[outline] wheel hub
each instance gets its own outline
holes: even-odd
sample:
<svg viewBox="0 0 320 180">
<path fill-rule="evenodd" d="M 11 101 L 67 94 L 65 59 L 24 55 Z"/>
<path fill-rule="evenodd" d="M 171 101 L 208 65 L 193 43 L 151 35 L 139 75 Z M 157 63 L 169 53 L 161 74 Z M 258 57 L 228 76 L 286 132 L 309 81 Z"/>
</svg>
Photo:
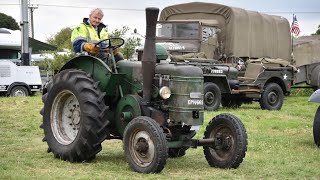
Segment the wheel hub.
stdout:
<svg viewBox="0 0 320 180">
<path fill-rule="evenodd" d="M 268 102 L 271 104 L 275 104 L 277 102 L 278 98 L 277 94 L 274 92 L 270 92 L 268 95 Z"/>
<path fill-rule="evenodd" d="M 230 135 L 225 135 L 221 133 L 217 133 L 216 137 L 215 138 L 215 146 L 214 148 L 218 150 L 229 150 L 232 145 L 232 136 Z"/>
<path fill-rule="evenodd" d="M 133 157 L 134 161 L 142 167 L 146 167 L 147 166 L 152 162 L 155 155 L 155 148 L 154 143 L 151 138 L 149 134 L 145 131 L 138 131 L 140 132 L 136 132 L 132 137 L 132 141 L 133 141 L 130 147 Z"/>
<path fill-rule="evenodd" d="M 149 147 L 148 143 L 145 139 L 141 138 L 142 139 L 139 139 L 135 146 L 135 150 L 141 154 L 141 155 L 145 155 L 148 151 Z"/>
<path fill-rule="evenodd" d="M 215 98 L 215 94 L 212 92 L 210 91 L 206 93 L 205 96 L 205 100 L 207 104 L 212 104 L 213 103 Z"/>
<path fill-rule="evenodd" d="M 59 93 L 55 98 L 52 106 L 51 113 L 51 123 L 53 134 L 57 141 L 62 144 L 64 145 L 68 145 L 72 143 L 75 139 L 78 133 L 80 128 L 81 112 L 80 108 L 79 103 L 75 95 L 71 92 L 67 90 L 64 90 Z"/>
<path fill-rule="evenodd" d="M 15 90 L 13 94 L 15 95 L 13 96 L 26 96 L 24 92 L 21 90 L 17 90 L 16 91 Z"/>
</svg>

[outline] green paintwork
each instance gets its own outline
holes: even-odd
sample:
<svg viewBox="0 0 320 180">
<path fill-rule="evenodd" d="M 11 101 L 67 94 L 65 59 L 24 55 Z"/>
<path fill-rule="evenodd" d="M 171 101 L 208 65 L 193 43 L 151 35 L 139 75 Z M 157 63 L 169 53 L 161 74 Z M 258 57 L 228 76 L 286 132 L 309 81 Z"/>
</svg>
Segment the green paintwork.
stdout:
<svg viewBox="0 0 320 180">
<path fill-rule="evenodd" d="M 141 109 L 140 107 L 141 97 L 136 95 L 127 95 L 120 99 L 120 100 L 117 105 L 115 116 L 115 119 L 110 123 L 116 125 L 117 132 L 122 136 L 125 128 L 128 123 L 134 118 L 140 116 L 141 116 Z M 125 115 L 125 117 L 122 116 Z"/>
<path fill-rule="evenodd" d="M 164 86 L 168 86 L 171 90 L 171 97 L 167 100 L 167 104 L 162 107 L 169 111 L 169 119 L 172 121 L 173 125 L 187 124 L 188 125 L 203 125 L 203 76 L 202 71 L 199 67 L 190 66 L 175 64 L 168 64 L 163 63 L 156 66 L 156 81 L 160 83 Z M 198 94 L 198 97 L 191 97 L 191 94 Z M 198 117 L 193 117 L 193 113 L 198 113 Z"/>
<path fill-rule="evenodd" d="M 104 62 L 97 58 L 90 56 L 78 56 L 67 63 L 61 70 L 68 69 L 80 69 L 88 73 L 92 74 L 94 81 L 100 81 L 99 86 L 100 90 L 106 93 L 106 97 L 105 102 L 108 107 L 106 117 L 110 122 L 109 126 L 112 135 L 122 137 L 126 125 L 134 118 L 142 115 L 141 104 L 141 98 L 143 87 L 142 66 L 140 61 L 130 61 L 124 60 L 117 62 L 117 73 L 114 73 Z M 152 92 L 151 106 L 156 105 L 152 108 L 162 111 L 166 122 L 169 118 L 170 123 L 166 125 L 170 128 L 172 126 L 198 126 L 203 124 L 204 115 L 203 104 L 203 71 L 198 67 L 186 65 L 165 63 L 157 63 L 156 65 L 154 82 Z M 163 100 L 159 95 L 159 89 L 164 86 L 168 86 L 171 90 L 172 94 L 169 99 Z M 180 141 L 181 138 L 191 138 L 188 132 L 187 134 L 176 134 L 173 141 Z M 183 140 L 183 142 L 176 142 L 172 146 L 176 147 L 181 146 L 177 144 L 185 145 L 191 142 Z M 123 97 L 120 96 L 120 88 L 123 93 Z"/>
<path fill-rule="evenodd" d="M 166 60 L 168 57 L 168 51 L 162 46 L 158 44 L 156 44 L 156 55 L 157 61 L 164 60 Z"/>
<path fill-rule="evenodd" d="M 80 69 L 92 75 L 92 77 L 96 82 L 100 82 L 99 84 L 99 88 L 104 92 L 106 92 L 106 95 L 113 96 L 116 94 L 115 89 L 117 89 L 120 84 L 120 82 L 124 82 L 125 74 L 113 74 L 111 70 L 104 62 L 97 58 L 92 56 L 77 56 L 71 60 L 62 67 L 60 71 L 67 69 Z"/>
</svg>

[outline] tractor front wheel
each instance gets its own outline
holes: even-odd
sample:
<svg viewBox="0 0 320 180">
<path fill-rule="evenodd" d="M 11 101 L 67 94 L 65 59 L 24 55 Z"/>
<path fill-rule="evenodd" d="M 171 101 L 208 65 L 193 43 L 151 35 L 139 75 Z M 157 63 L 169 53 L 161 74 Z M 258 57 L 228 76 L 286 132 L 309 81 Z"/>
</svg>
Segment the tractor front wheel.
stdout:
<svg viewBox="0 0 320 180">
<path fill-rule="evenodd" d="M 143 116 L 139 116 L 130 121 L 126 127 L 124 132 L 124 136 L 123 140 L 124 144 L 124 149 L 127 161 L 129 165 L 134 171 L 142 173 L 157 173 L 161 172 L 164 167 L 166 163 L 168 150 L 166 137 L 162 129 L 159 125 L 154 119 L 147 117 Z"/>
<path fill-rule="evenodd" d="M 109 122 L 105 117 L 107 108 L 104 103 L 104 93 L 101 92 L 98 87 L 98 83 L 94 82 L 90 76 L 83 71 L 75 70 L 65 70 L 56 75 L 48 84 L 44 90 L 44 94 L 42 98 L 45 107 L 40 112 L 43 117 L 43 124 L 39 127 L 43 128 L 45 136 L 43 140 L 46 141 L 49 147 L 47 152 L 52 152 L 56 158 L 73 162 L 79 162 L 92 160 L 98 152 L 102 150 L 101 143 L 107 136 L 107 126 Z"/>
<path fill-rule="evenodd" d="M 220 114 L 213 118 L 209 123 L 204 134 L 204 139 L 214 139 L 214 143 L 209 146 L 204 146 L 204 155 L 210 166 L 214 167 L 223 168 L 237 168 L 243 160 L 245 156 L 247 148 L 247 136 L 246 131 L 241 121 L 236 117 L 230 114 Z"/>
</svg>

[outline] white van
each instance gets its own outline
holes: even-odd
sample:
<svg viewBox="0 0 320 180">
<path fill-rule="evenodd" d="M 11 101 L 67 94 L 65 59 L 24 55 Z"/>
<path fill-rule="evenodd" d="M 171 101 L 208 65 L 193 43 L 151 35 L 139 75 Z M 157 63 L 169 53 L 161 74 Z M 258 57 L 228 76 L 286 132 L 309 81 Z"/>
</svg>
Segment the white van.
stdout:
<svg viewBox="0 0 320 180">
<path fill-rule="evenodd" d="M 0 93 L 1 95 L 10 96 L 25 96 L 32 95 L 36 92 L 40 91 L 42 87 L 41 77 L 40 76 L 40 72 L 38 66 L 18 66 L 14 63 L 12 61 L 6 60 L 0 60 Z"/>
<path fill-rule="evenodd" d="M 40 73 L 38 66 L 18 66 L 21 62 L 20 58 L 21 40 L 20 35 L 21 37 L 20 31 L 14 31 L 4 28 L 0 28 L 0 95 L 11 96 L 25 96 L 32 95 L 36 92 L 41 90 L 42 85 Z"/>
</svg>

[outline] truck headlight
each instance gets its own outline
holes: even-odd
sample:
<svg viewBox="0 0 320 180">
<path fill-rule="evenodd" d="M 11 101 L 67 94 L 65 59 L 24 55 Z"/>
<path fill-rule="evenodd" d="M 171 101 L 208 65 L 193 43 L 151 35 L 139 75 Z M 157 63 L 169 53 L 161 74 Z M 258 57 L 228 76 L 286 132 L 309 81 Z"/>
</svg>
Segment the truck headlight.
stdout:
<svg viewBox="0 0 320 180">
<path fill-rule="evenodd" d="M 169 87 L 165 86 L 163 86 L 159 91 L 160 96 L 164 99 L 166 99 L 170 98 L 171 94 L 171 91 Z"/>
</svg>

